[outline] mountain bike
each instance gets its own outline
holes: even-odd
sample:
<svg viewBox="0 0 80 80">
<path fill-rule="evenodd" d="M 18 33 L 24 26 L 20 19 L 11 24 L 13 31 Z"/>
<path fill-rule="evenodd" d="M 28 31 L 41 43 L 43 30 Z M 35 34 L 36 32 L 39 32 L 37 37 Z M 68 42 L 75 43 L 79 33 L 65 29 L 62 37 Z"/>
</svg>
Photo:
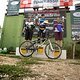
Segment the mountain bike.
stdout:
<svg viewBox="0 0 80 80">
<path fill-rule="evenodd" d="M 45 39 L 41 38 L 39 39 L 38 39 L 31 41 L 26 41 L 22 42 L 20 46 L 19 47 L 19 51 L 21 55 L 25 57 L 29 57 L 33 55 L 34 52 L 35 54 L 36 50 L 38 55 L 38 49 L 44 45 L 45 45 L 45 47 L 44 51 L 46 56 L 50 59 L 55 59 L 59 58 L 62 52 L 62 48 L 56 43 L 52 41 L 52 40 L 48 38 L 43 38 Z"/>
</svg>

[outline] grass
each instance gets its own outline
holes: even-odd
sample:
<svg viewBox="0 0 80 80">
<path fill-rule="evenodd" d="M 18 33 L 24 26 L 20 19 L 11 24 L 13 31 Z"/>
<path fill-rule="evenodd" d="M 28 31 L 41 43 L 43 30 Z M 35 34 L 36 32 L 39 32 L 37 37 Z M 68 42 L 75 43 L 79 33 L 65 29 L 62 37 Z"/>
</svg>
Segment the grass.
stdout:
<svg viewBox="0 0 80 80">
<path fill-rule="evenodd" d="M 17 65 L 2 65 L 1 63 L 0 68 L 0 80 L 23 80 L 24 76 L 26 78 L 27 77 L 31 77 L 29 78 L 33 77 L 32 78 L 37 76 L 41 76 L 41 75 L 34 72 L 30 69 L 30 65 L 31 67 L 34 63 L 36 65 L 39 64 L 43 64 L 43 65 L 46 63 L 42 63 L 43 61 L 54 62 L 59 62 L 64 60 L 60 60 L 56 59 L 58 60 L 44 59 L 38 58 L 28 57 L 30 58 L 25 57 L 25 58 L 20 56 L 10 55 L 8 54 L 4 55 L 6 54 L 1 54 L 1 56 L 5 57 L 9 57 L 17 59 L 19 59 L 19 62 L 15 64 Z M 68 64 L 80 65 L 80 60 L 75 60 L 75 62 L 73 62 L 73 61 Z"/>
<path fill-rule="evenodd" d="M 42 61 L 42 59 L 39 59 L 30 57 L 28 58 L 21 58 L 21 61 L 17 64 L 19 65 L 23 65 L 21 66 L 27 65 L 40 64 L 44 64 L 38 61 Z"/>
<path fill-rule="evenodd" d="M 80 65 L 80 61 L 78 64 L 78 62 L 74 63 L 76 62 L 72 63 L 69 64 L 71 64 Z"/>
<path fill-rule="evenodd" d="M 28 68 L 25 69 L 25 68 L 13 65 L 0 65 L 0 78 L 3 78 L 5 76 L 3 75 L 8 75 L 6 76 L 5 77 L 9 76 L 7 77 L 10 78 L 12 80 L 13 77 L 15 79 L 21 77 L 26 76 L 31 73 L 31 70 Z"/>
<path fill-rule="evenodd" d="M 38 61 L 42 61 L 55 62 L 60 62 L 62 60 L 56 59 L 46 59 L 34 57 L 27 57 L 17 56 L 12 54 L 8 54 L 7 52 L 7 54 L 3 54 L 1 53 L 0 55 L 2 56 L 11 57 L 9 58 L 14 58 L 21 59 L 21 61 L 24 65 L 27 64 L 40 64 L 42 63 Z"/>
<path fill-rule="evenodd" d="M 80 65 L 80 60 L 79 59 L 75 61 L 77 62 L 72 62 L 69 64 Z"/>
<path fill-rule="evenodd" d="M 16 54 L 11 54 L 7 53 L 7 54 L 0 53 L 0 57 L 1 56 L 13 58 L 22 58 L 19 56 L 14 55 Z"/>
<path fill-rule="evenodd" d="M 19 62 L 15 64 L 17 65 L 9 65 L 11 64 L 7 65 L 2 65 L 1 63 L 0 68 L 0 80 L 5 80 L 4 78 L 6 78 L 6 80 L 18 80 L 23 80 L 24 77 L 33 77 L 40 76 L 40 74 L 34 73 L 33 74 L 32 69 L 31 71 L 29 65 L 38 64 L 42 64 L 42 63 L 38 61 L 40 61 L 43 59 L 28 57 L 30 58 L 26 58 L 19 56 L 12 55 L 6 54 L 1 54 L 1 56 L 5 57 L 9 57 L 19 59 Z M 27 66 L 29 67 L 26 67 Z"/>
<path fill-rule="evenodd" d="M 34 73 L 33 72 L 30 68 L 29 65 L 38 64 L 43 64 L 39 62 L 38 63 L 38 59 L 32 58 L 23 58 L 19 57 L 19 59 L 20 59 L 18 63 L 15 64 L 17 65 L 9 65 L 11 64 L 7 65 L 0 65 L 0 80 L 5 80 L 6 77 L 6 80 L 23 80 L 24 77 L 33 77 L 40 76 L 40 74 Z M 10 57 L 12 58 L 12 56 L 9 56 Z M 16 56 L 15 58 L 17 58 Z M 13 55 L 13 57 L 14 57 L 14 56 Z M 26 66 L 27 66 L 27 67 L 26 68 Z M 8 56 L 7 56 L 7 57 L 8 57 Z"/>
</svg>

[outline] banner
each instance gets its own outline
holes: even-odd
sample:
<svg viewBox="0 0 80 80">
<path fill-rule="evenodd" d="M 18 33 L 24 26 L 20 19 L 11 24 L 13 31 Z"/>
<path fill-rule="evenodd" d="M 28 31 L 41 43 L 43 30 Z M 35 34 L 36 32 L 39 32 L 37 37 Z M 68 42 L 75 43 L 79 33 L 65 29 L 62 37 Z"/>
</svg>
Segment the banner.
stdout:
<svg viewBox="0 0 80 80">
<path fill-rule="evenodd" d="M 7 15 L 18 15 L 19 13 L 19 8 L 20 0 L 9 0 L 7 11 Z"/>
<path fill-rule="evenodd" d="M 59 6 L 60 4 L 60 0 L 20 0 L 20 8 L 24 8 L 37 7 L 48 7 Z"/>
<path fill-rule="evenodd" d="M 73 40 L 76 40 L 75 37 L 79 37 L 80 35 L 80 10 L 76 10 L 76 11 L 71 12 L 71 22 L 72 30 L 72 34 Z"/>
<path fill-rule="evenodd" d="M 20 0 L 20 8 L 25 8 L 38 7 L 44 7 L 48 8 L 51 7 L 51 8 L 59 6 L 72 6 L 73 4 L 73 0 Z"/>
<path fill-rule="evenodd" d="M 54 19 L 55 19 L 60 16 L 64 23 L 64 35 L 62 36 L 66 37 L 66 18 L 65 20 L 66 16 L 66 12 L 65 11 L 61 11 L 57 10 L 56 11 L 52 10 L 41 10 L 36 13 L 38 14 L 37 16 L 35 11 L 30 12 L 32 11 L 27 11 L 24 17 L 25 18 L 26 18 L 27 20 L 28 16 L 32 16 L 33 21 L 35 19 L 37 18 L 35 17 L 40 18 L 41 16 L 41 14 L 45 14 L 45 18 L 49 21 L 49 24 L 46 28 L 50 30 L 49 33 L 50 31 L 50 35 L 53 35 L 54 31 L 53 33 L 53 29 Z M 37 29 L 35 27 L 34 32 L 35 36 L 37 33 Z M 25 22 L 24 21 L 24 23 L 25 23 Z M 23 26 L 24 28 L 24 25 Z"/>
<path fill-rule="evenodd" d="M 79 4 L 80 2 L 80 0 L 73 0 L 73 4 L 75 7 L 75 4 Z"/>
<path fill-rule="evenodd" d="M 60 6 L 72 6 L 73 4 L 73 0 L 60 0 Z"/>
<path fill-rule="evenodd" d="M 32 1 L 33 0 L 20 0 L 20 8 L 26 8 L 29 7 L 27 8 L 31 7 Z"/>
<path fill-rule="evenodd" d="M 44 1 L 43 4 L 43 8 L 47 8 L 47 9 L 60 6 L 60 0 L 42 0 Z"/>
</svg>

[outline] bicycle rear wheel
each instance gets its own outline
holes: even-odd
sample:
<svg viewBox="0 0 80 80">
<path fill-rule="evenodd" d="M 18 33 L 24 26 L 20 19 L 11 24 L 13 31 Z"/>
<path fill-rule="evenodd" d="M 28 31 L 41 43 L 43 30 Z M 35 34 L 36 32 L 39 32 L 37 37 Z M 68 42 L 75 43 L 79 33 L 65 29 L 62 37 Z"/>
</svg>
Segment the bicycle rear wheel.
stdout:
<svg viewBox="0 0 80 80">
<path fill-rule="evenodd" d="M 51 59 L 55 59 L 59 58 L 62 52 L 62 49 L 61 48 L 57 43 L 53 42 L 53 44 L 52 42 L 50 46 L 50 43 L 46 45 L 45 49 L 45 53 L 47 57 Z M 52 48 L 51 46 L 52 44 Z"/>
<path fill-rule="evenodd" d="M 30 41 L 24 41 L 24 42 L 22 42 L 22 44 L 19 46 L 19 51 L 22 56 L 27 57 L 31 56 L 33 53 L 35 51 L 33 50 L 34 49 L 34 46 L 31 46 L 30 48 L 28 47 L 33 44 Z M 29 48 L 29 49 L 28 48 Z"/>
</svg>

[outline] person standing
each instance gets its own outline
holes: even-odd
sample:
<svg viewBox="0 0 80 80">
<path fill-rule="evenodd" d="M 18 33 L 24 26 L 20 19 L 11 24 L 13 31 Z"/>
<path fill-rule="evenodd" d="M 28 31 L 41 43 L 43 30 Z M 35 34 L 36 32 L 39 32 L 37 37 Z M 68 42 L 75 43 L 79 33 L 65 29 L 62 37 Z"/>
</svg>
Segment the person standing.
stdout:
<svg viewBox="0 0 80 80">
<path fill-rule="evenodd" d="M 38 22 L 39 27 L 38 38 L 42 37 L 43 38 L 47 37 L 45 36 L 46 34 L 46 28 L 48 24 L 48 20 L 45 19 L 45 15 L 43 14 L 42 14 L 40 19 L 39 20 L 39 24 Z"/>
<path fill-rule="evenodd" d="M 28 19 L 26 19 L 25 24 L 25 28 L 24 26 L 23 33 L 25 30 L 25 40 L 32 40 L 33 32 L 34 27 L 35 29 L 34 23 L 35 22 L 33 22 L 31 17 L 28 17 Z"/>
<path fill-rule="evenodd" d="M 54 34 L 55 42 L 57 43 L 62 47 L 63 34 L 63 23 L 60 19 L 59 16 L 54 22 Z"/>
</svg>

